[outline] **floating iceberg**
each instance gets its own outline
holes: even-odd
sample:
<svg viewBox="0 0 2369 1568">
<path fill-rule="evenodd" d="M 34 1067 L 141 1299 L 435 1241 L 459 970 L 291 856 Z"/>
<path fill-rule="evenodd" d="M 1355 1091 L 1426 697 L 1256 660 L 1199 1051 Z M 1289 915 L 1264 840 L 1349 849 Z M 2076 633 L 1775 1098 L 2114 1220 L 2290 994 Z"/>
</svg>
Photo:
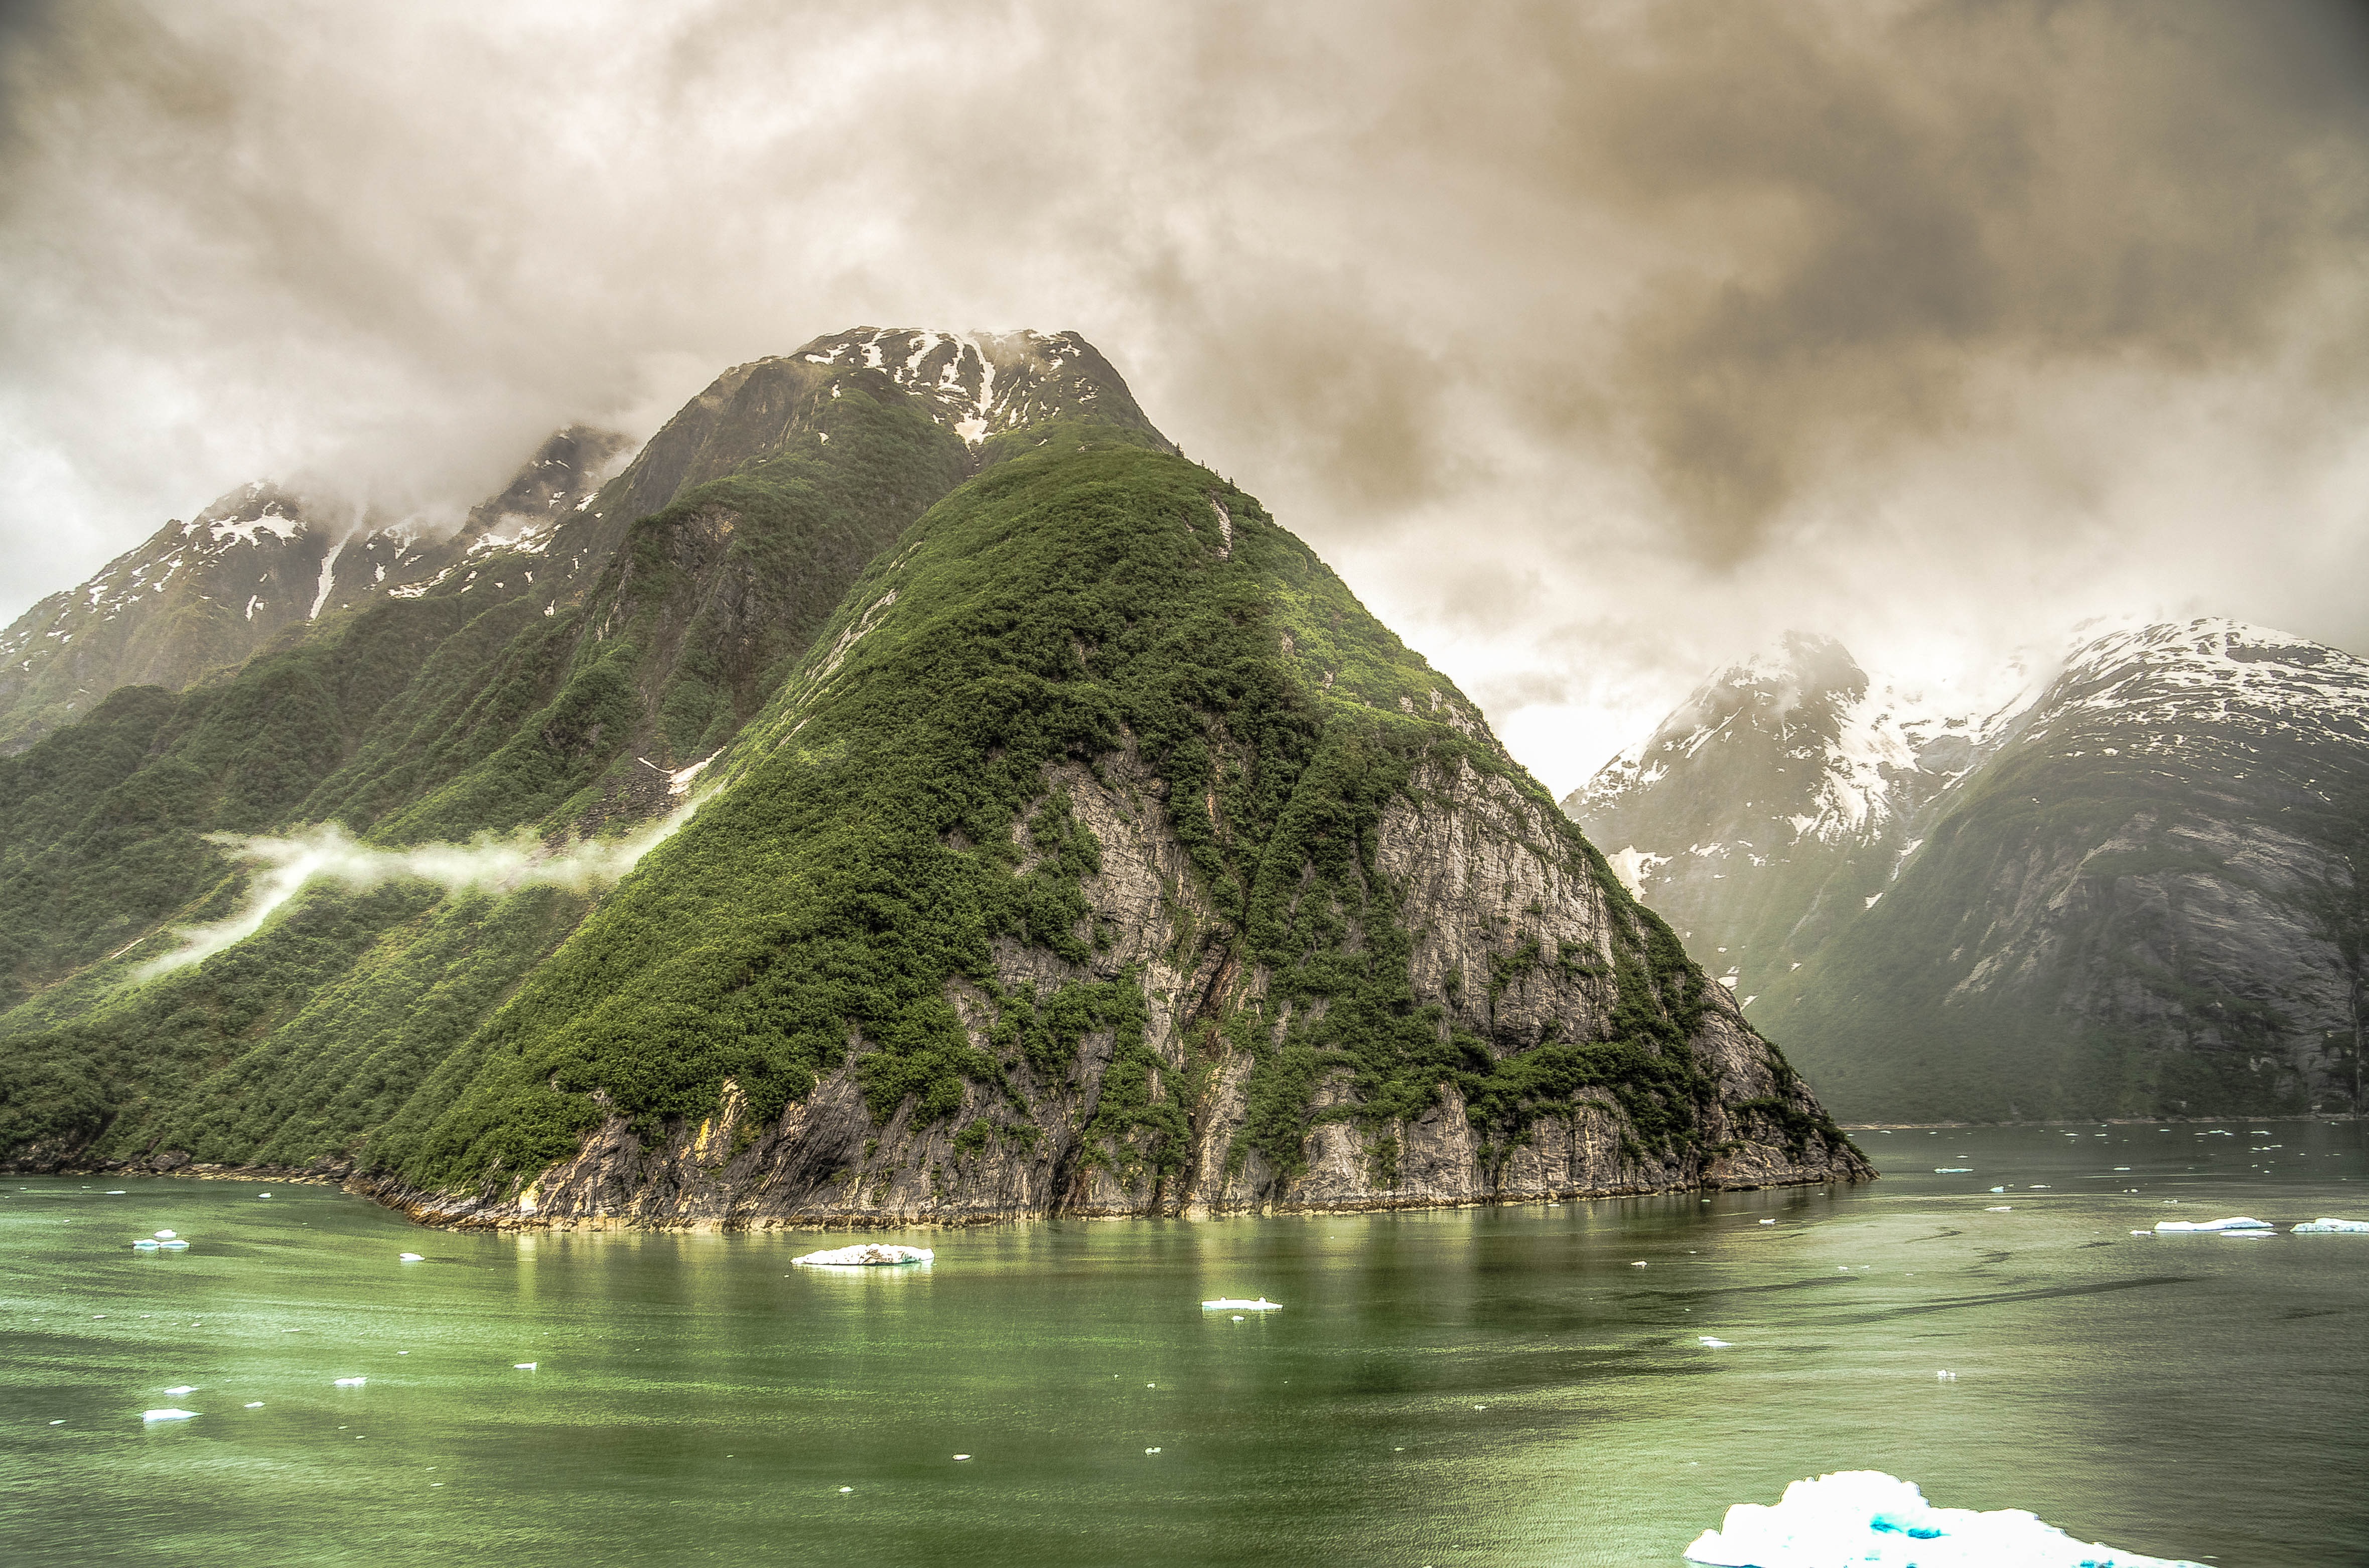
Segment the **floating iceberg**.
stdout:
<svg viewBox="0 0 2369 1568">
<path fill-rule="evenodd" d="M 2249 1217 L 2231 1217 L 2213 1221 L 2194 1222 L 2173 1220 L 2159 1221 L 2155 1228 L 2157 1232 L 2225 1232 L 2272 1231 L 2274 1228 L 2268 1223 Z"/>
<path fill-rule="evenodd" d="M 2369 1221 L 2354 1220 L 2324 1217 L 2310 1221 L 2297 1224 L 2292 1228 L 2293 1233 L 2369 1233 Z"/>
<path fill-rule="evenodd" d="M 1282 1304 L 1269 1301 L 1263 1296 L 1253 1300 L 1223 1298 L 1202 1301 L 1203 1309 L 1234 1311 L 1264 1311 L 1282 1310 Z"/>
<path fill-rule="evenodd" d="M 892 1265 L 912 1264 L 931 1264 L 933 1260 L 933 1250 L 905 1246 L 872 1243 L 809 1253 L 792 1259 L 794 1265 L 830 1267 Z"/>
<path fill-rule="evenodd" d="M 193 1418 L 198 1413 L 177 1408 L 164 1408 L 144 1411 L 141 1418 L 145 1422 L 177 1421 Z"/>
<path fill-rule="evenodd" d="M 2200 1565 L 2081 1543 L 2025 1510 L 1983 1511 L 1931 1506 L 1917 1486 L 1878 1471 L 1841 1472 L 1792 1482 L 1779 1505 L 1732 1505 L 1720 1529 L 1702 1533 L 1684 1552 L 1688 1562 L 1722 1568 L 2196 1568 Z"/>
</svg>

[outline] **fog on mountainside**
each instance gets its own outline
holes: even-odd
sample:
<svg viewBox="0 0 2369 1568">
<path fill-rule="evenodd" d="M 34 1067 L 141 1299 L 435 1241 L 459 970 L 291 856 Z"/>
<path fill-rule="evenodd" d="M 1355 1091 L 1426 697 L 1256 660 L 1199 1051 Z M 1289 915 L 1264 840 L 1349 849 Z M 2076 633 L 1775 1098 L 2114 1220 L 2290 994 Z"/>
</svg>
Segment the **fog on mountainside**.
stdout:
<svg viewBox="0 0 2369 1568">
<path fill-rule="evenodd" d="M 1832 640 L 1794 637 L 1776 658 L 1720 671 L 1640 749 L 1617 760 L 1563 806 L 1814 1080 L 1837 1113 L 1860 1120 L 1989 1120 L 2071 1116 L 2272 1114 L 2359 1108 L 2369 973 L 2369 663 L 2321 644 L 2223 619 L 2114 632 L 2080 647 L 2025 700 L 1989 713 L 1937 712 L 1871 678 Z"/>
</svg>

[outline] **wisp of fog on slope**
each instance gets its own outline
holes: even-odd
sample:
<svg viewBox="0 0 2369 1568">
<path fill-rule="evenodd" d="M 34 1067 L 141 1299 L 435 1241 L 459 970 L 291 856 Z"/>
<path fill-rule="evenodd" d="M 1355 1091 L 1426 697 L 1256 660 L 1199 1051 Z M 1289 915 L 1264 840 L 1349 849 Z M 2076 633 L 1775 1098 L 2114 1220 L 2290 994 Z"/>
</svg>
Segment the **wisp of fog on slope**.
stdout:
<svg viewBox="0 0 2369 1568">
<path fill-rule="evenodd" d="M 467 843 L 432 842 L 398 849 L 363 844 L 333 820 L 288 837 L 212 834 L 208 839 L 258 868 L 237 911 L 222 921 L 181 929 L 182 947 L 142 966 L 136 978 L 143 980 L 203 959 L 256 933 L 276 910 L 315 877 L 337 881 L 360 891 L 394 880 L 428 880 L 450 890 L 478 889 L 506 891 L 534 885 L 554 885 L 578 891 L 622 878 L 647 853 L 684 825 L 697 807 L 689 800 L 624 838 L 572 841 L 555 850 L 529 831 L 503 837 L 482 836 Z"/>
</svg>

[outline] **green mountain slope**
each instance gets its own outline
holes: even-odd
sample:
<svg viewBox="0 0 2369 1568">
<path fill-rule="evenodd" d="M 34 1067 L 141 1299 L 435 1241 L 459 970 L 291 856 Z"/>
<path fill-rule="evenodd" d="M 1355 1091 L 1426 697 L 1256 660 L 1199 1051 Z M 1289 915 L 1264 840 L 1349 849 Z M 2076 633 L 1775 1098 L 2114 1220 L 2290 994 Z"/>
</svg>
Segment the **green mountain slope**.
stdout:
<svg viewBox="0 0 2369 1568">
<path fill-rule="evenodd" d="M 719 381 L 534 556 L 501 557 L 343 621 L 220 687 L 177 698 L 134 692 L 16 760 L 27 841 L 67 845 L 85 867 L 155 862 L 144 904 L 107 897 L 42 945 L 30 938 L 74 876 L 9 905 L 26 1000 L 0 1024 L 0 1144 L 26 1163 L 103 1160 L 349 1167 L 422 1213 L 480 1222 L 755 1223 L 1447 1201 L 1864 1174 L 1802 1084 L 1489 736 L 1476 714 L 1249 498 L 1173 453 L 1099 357 L 1071 337 L 984 339 L 860 329 Z M 449 896 L 418 881 L 311 886 L 251 938 L 141 983 L 167 915 L 226 910 L 241 884 L 202 831 L 283 830 L 334 818 L 382 847 L 531 826 L 545 837 L 624 829 L 675 809 L 696 776 L 699 810 L 605 896 L 544 887 Z M 306 744 L 263 799 L 215 752 L 189 752 L 185 705 L 209 700 Z M 68 767 L 162 803 L 112 841 L 71 807 Z M 329 677 L 435 613 L 442 635 L 405 649 L 403 683 Z M 622 523 L 665 470 L 686 477 L 659 507 Z"/>
</svg>

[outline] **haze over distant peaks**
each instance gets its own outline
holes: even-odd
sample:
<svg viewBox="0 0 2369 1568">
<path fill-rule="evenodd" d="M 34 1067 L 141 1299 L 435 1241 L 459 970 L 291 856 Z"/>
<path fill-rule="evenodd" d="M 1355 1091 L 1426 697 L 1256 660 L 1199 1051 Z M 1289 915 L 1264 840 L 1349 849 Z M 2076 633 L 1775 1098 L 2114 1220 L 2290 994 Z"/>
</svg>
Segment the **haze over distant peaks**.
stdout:
<svg viewBox="0 0 2369 1568">
<path fill-rule="evenodd" d="M 1816 1079 L 1845 1115 L 1883 1119 L 2268 1112 L 2351 1103 L 2369 1003 L 2361 955 L 2369 934 L 2369 664 L 2335 647 L 2232 619 L 2211 617 L 2115 630 L 2091 639 L 2027 686 L 2028 697 L 1986 714 L 1939 712 L 1894 698 L 1827 639 L 1790 638 L 1781 654 L 1725 670 L 1563 806 Z"/>
</svg>

